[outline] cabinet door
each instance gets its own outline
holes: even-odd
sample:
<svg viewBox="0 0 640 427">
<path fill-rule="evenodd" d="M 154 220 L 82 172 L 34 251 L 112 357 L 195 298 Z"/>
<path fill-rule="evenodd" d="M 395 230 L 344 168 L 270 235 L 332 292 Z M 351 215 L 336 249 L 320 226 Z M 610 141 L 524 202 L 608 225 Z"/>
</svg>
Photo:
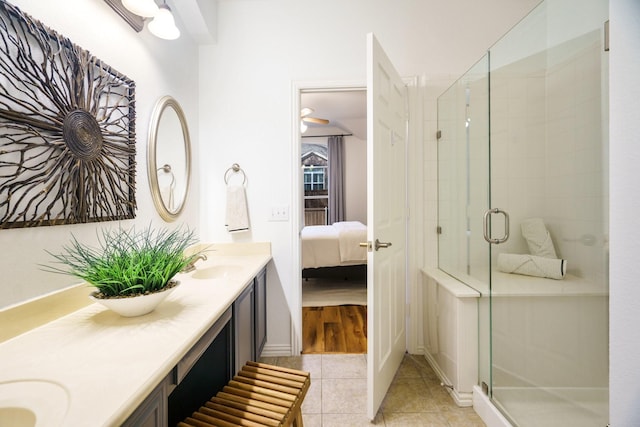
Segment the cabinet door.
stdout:
<svg viewBox="0 0 640 427">
<path fill-rule="evenodd" d="M 167 391 L 170 381 L 170 377 L 166 377 L 156 388 L 121 426 L 124 427 L 166 427 L 168 418 L 167 399 Z"/>
<path fill-rule="evenodd" d="M 251 361 L 255 359 L 254 342 L 254 287 L 252 282 L 240 295 L 233 304 L 233 317 L 235 345 L 235 371 L 237 372 L 247 361 Z"/>
<path fill-rule="evenodd" d="M 266 342 L 267 332 L 267 321 L 266 274 L 266 267 L 257 276 L 254 281 L 255 316 L 255 335 L 254 333 L 255 342 L 254 346 L 255 352 L 255 361 L 259 358 Z"/>
</svg>

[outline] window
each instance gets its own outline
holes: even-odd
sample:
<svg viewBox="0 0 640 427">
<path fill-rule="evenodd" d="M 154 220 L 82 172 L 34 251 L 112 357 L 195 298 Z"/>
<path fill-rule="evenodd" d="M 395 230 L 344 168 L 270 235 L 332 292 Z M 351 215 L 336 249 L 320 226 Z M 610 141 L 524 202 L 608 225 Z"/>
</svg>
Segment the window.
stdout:
<svg viewBox="0 0 640 427">
<path fill-rule="evenodd" d="M 303 168 L 304 180 L 304 188 L 305 192 L 310 191 L 323 190 L 327 190 L 326 173 L 326 166 L 306 166 Z"/>
<path fill-rule="evenodd" d="M 304 200 L 305 214 L 305 225 L 322 225 L 327 223 L 328 197 L 327 149 L 326 145 L 316 144 L 307 144 L 303 143 L 301 163 L 303 170 Z"/>
</svg>

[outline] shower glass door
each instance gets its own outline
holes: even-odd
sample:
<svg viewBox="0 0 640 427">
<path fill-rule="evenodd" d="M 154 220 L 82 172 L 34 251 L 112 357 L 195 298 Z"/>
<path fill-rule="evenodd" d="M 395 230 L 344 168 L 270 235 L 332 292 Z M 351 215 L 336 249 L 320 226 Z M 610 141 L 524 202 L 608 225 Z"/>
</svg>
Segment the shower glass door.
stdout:
<svg viewBox="0 0 640 427">
<path fill-rule="evenodd" d="M 546 0 L 490 49 L 490 206 L 509 212 L 511 237 L 504 243 L 491 245 L 490 301 L 491 327 L 490 393 L 493 402 L 515 426 L 603 427 L 608 424 L 608 193 L 608 54 L 603 46 L 605 22 L 608 18 L 608 0 Z M 505 224 L 503 215 L 491 215 L 490 231 L 499 236 Z"/>
<path fill-rule="evenodd" d="M 439 268 L 479 291 L 479 384 L 514 427 L 605 427 L 608 423 L 608 84 L 608 56 L 604 26 L 608 18 L 608 0 L 545 0 L 515 27 L 438 99 L 438 176 Z M 508 226 L 509 239 L 499 244 L 484 241 L 503 237 Z M 508 215 L 491 213 L 498 209 Z"/>
<path fill-rule="evenodd" d="M 486 54 L 446 91 L 438 99 L 438 246 L 439 268 L 480 293 L 478 334 L 479 338 L 479 383 L 490 384 L 490 333 L 489 294 L 490 272 L 489 265 L 491 249 L 483 238 L 483 215 L 489 206 L 489 58 Z"/>
<path fill-rule="evenodd" d="M 485 56 L 438 98 L 438 184 L 439 188 L 438 205 L 438 221 L 439 227 L 438 242 L 439 268 L 479 291 L 488 293 L 489 275 L 488 263 L 489 251 L 482 233 L 482 215 L 489 207 L 489 165 L 488 64 L 488 56 Z"/>
</svg>

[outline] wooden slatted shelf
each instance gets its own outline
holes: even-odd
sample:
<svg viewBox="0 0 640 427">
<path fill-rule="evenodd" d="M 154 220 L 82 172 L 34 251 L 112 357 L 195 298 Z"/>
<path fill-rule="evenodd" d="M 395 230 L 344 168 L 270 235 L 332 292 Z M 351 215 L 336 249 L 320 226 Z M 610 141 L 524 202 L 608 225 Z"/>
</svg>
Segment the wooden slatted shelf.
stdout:
<svg viewBox="0 0 640 427">
<path fill-rule="evenodd" d="M 230 427 L 235 426 L 262 427 L 266 426 L 273 427 L 303 427 L 301 406 L 310 384 L 310 373 L 256 362 L 247 362 L 234 378 L 219 392 L 189 417 L 179 423 L 177 427 Z"/>
</svg>

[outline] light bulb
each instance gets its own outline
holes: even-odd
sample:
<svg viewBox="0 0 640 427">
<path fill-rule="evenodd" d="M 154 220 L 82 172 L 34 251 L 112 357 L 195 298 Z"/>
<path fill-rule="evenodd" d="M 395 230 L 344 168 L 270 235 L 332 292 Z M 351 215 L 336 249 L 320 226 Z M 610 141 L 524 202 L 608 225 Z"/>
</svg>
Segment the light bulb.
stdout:
<svg viewBox="0 0 640 427">
<path fill-rule="evenodd" d="M 135 14 L 142 17 L 151 17 L 155 16 L 159 9 L 154 0 L 122 0 L 122 4 L 126 9 Z"/>
<path fill-rule="evenodd" d="M 180 30 L 176 27 L 174 18 L 169 8 L 166 4 L 160 6 L 158 11 L 154 18 L 148 25 L 149 31 L 157 37 L 169 40 L 177 39 L 180 35 Z"/>
</svg>

